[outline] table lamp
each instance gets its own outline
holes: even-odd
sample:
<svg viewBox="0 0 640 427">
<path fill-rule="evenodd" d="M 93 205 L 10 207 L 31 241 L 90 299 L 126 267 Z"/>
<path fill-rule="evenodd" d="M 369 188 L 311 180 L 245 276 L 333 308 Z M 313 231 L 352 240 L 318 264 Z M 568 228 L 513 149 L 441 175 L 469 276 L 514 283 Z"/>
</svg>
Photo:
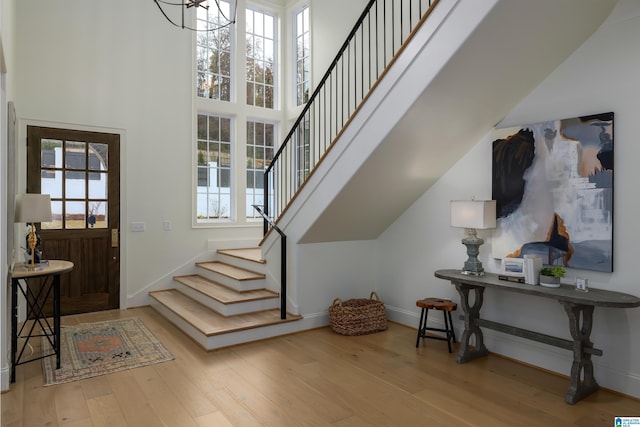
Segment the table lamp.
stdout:
<svg viewBox="0 0 640 427">
<path fill-rule="evenodd" d="M 38 236 L 36 232 L 35 223 L 48 222 L 52 221 L 51 199 L 49 194 L 41 194 L 27 193 L 20 196 L 16 203 L 15 222 L 22 223 L 31 223 L 31 228 L 27 240 L 31 255 L 30 263 L 26 263 L 26 268 L 36 268 L 35 257 L 35 252 L 38 240 Z"/>
<path fill-rule="evenodd" d="M 462 243 L 467 247 L 467 252 L 468 258 L 461 273 L 464 274 L 480 276 L 484 275 L 484 270 L 481 263 L 477 257 L 479 253 L 479 247 L 484 243 L 484 239 L 477 237 L 477 229 L 486 229 L 495 228 L 496 224 L 496 201 L 490 200 L 460 200 L 450 202 L 451 214 L 451 226 L 465 228 L 466 230 L 466 237 L 462 239 Z"/>
</svg>

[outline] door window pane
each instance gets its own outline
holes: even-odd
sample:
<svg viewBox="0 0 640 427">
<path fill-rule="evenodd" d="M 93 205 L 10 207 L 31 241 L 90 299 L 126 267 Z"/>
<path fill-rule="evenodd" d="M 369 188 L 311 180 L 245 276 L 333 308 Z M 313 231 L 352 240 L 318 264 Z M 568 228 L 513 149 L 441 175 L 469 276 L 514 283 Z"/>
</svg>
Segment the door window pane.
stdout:
<svg viewBox="0 0 640 427">
<path fill-rule="evenodd" d="M 89 199 L 107 199 L 108 184 L 107 179 L 107 173 L 89 172 L 89 176 L 88 187 L 89 191 L 88 196 Z"/>
<path fill-rule="evenodd" d="M 61 140 L 47 139 L 42 139 L 41 144 L 41 168 L 56 168 L 61 166 L 61 156 L 62 142 Z"/>
<path fill-rule="evenodd" d="M 86 226 L 86 206 L 85 202 L 73 201 L 67 201 L 65 204 L 65 223 L 66 229 L 84 229 Z"/>
<path fill-rule="evenodd" d="M 86 196 L 86 179 L 85 181 L 86 172 L 74 171 L 66 171 L 65 174 L 66 177 L 65 182 L 65 194 L 67 199 L 84 199 Z"/>
<path fill-rule="evenodd" d="M 41 194 L 49 194 L 52 199 L 62 197 L 62 171 L 48 171 L 43 169 L 41 172 Z"/>
<path fill-rule="evenodd" d="M 90 201 L 88 204 L 88 211 L 87 228 L 107 228 L 107 201 Z"/>
<path fill-rule="evenodd" d="M 83 142 L 79 142 L 67 141 L 65 144 L 65 167 L 68 169 L 86 169 L 86 144 Z"/>
<path fill-rule="evenodd" d="M 63 216 L 62 201 L 51 201 L 52 217 L 52 222 L 41 223 L 41 229 L 63 229 L 63 222 L 62 220 Z"/>
<path fill-rule="evenodd" d="M 99 143 L 89 143 L 89 170 L 96 171 L 104 171 L 108 170 L 108 145 Z"/>
</svg>

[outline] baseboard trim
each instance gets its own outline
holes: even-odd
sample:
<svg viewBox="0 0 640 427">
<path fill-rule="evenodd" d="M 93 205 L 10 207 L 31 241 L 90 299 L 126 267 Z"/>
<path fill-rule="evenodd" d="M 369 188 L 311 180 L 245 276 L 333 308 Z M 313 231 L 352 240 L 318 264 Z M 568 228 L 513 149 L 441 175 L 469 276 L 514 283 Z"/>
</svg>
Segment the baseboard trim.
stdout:
<svg viewBox="0 0 640 427">
<path fill-rule="evenodd" d="M 2 392 L 9 391 L 10 387 L 10 369 L 7 365 L 0 370 L 0 391 Z"/>
</svg>

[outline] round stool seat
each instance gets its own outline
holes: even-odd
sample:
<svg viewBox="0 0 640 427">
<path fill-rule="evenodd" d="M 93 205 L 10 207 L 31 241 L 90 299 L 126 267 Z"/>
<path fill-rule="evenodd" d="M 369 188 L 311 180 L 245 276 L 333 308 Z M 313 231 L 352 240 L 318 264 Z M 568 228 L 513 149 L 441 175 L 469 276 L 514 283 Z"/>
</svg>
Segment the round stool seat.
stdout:
<svg viewBox="0 0 640 427">
<path fill-rule="evenodd" d="M 426 298 L 421 300 L 416 301 L 416 306 L 421 308 L 432 309 L 447 311 L 455 311 L 457 308 L 457 303 L 450 300 L 437 298 Z"/>
</svg>

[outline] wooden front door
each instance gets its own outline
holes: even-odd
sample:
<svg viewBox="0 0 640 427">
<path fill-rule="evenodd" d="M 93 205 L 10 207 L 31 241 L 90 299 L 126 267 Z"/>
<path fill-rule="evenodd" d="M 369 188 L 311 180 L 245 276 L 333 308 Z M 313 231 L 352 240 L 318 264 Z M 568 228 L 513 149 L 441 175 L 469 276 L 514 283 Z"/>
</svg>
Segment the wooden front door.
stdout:
<svg viewBox="0 0 640 427">
<path fill-rule="evenodd" d="M 42 259 L 70 260 L 75 264 L 71 273 L 61 276 L 61 311 L 63 315 L 119 308 L 120 251 L 119 247 L 120 209 L 119 135 L 84 131 L 27 126 L 27 193 L 51 194 L 53 221 L 36 225 L 42 240 Z"/>
</svg>

